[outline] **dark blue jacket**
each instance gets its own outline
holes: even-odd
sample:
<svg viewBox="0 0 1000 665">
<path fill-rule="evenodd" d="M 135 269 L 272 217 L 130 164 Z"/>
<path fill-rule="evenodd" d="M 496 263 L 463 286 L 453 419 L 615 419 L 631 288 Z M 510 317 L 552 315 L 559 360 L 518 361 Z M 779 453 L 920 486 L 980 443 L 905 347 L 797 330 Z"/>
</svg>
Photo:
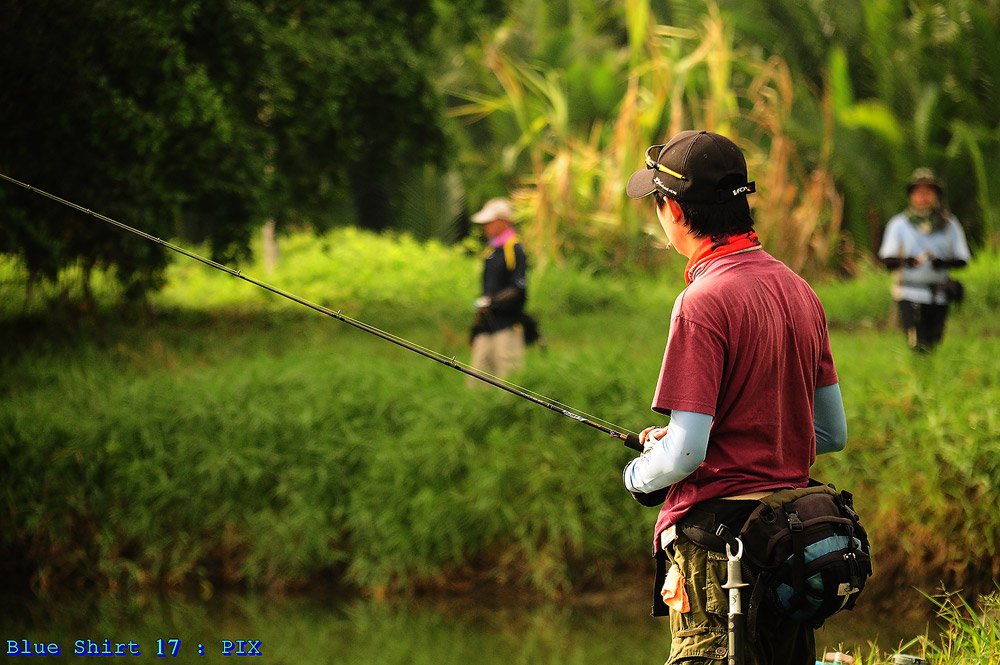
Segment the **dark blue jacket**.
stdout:
<svg viewBox="0 0 1000 665">
<path fill-rule="evenodd" d="M 490 297 L 493 301 L 482 319 L 486 331 L 493 332 L 510 327 L 519 322 L 526 302 L 526 285 L 527 259 L 523 248 L 516 237 L 512 237 L 502 247 L 494 249 L 485 259 L 483 274 L 483 285 L 482 294 Z"/>
</svg>

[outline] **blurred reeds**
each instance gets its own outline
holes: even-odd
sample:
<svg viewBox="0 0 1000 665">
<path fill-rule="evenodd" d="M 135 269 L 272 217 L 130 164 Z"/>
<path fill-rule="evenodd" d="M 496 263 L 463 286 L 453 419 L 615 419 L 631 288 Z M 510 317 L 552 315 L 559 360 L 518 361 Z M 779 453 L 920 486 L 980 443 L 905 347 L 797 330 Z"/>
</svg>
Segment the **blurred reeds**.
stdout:
<svg viewBox="0 0 1000 665">
<path fill-rule="evenodd" d="M 780 55 L 765 57 L 753 46 L 737 46 L 733 21 L 713 2 L 685 28 L 655 23 L 647 0 L 635 0 L 624 5 L 628 44 L 617 56 L 589 57 L 590 80 L 616 80 L 622 93 L 613 106 L 615 112 L 593 118 L 577 116 L 573 109 L 589 107 L 584 98 L 598 95 L 557 63 L 529 60 L 517 50 L 522 44 L 503 30 L 483 47 L 482 64 L 491 73 L 493 94 L 448 90 L 465 102 L 452 109 L 451 116 L 473 123 L 498 114 L 513 122 L 493 121 L 495 142 L 505 143 L 501 164 L 514 179 L 513 195 L 527 224 L 526 241 L 540 261 L 561 264 L 584 256 L 610 266 L 630 262 L 650 265 L 644 235 L 649 223 L 646 207 L 624 197 L 624 185 L 632 171 L 643 166 L 643 153 L 651 143 L 663 143 L 682 129 L 709 129 L 729 136 L 745 151 L 750 179 L 757 181 L 759 195 L 750 197 L 758 230 L 774 254 L 801 273 L 817 276 L 836 270 L 855 272 L 858 257 L 842 232 L 844 200 L 830 167 L 834 142 L 834 118 L 829 89 L 818 90 L 804 103 L 795 98 L 805 93 Z M 813 116 L 818 130 L 805 136 L 798 129 L 793 109 L 814 103 Z M 596 36 L 580 37 L 579 56 L 587 58 L 586 47 Z"/>
</svg>

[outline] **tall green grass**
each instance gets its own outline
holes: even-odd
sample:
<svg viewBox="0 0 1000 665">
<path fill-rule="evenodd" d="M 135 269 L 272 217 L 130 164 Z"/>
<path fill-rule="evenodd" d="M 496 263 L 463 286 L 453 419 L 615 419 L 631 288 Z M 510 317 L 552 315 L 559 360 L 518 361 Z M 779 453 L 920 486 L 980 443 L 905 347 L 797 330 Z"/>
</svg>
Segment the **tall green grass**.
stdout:
<svg viewBox="0 0 1000 665">
<path fill-rule="evenodd" d="M 869 643 L 866 652 L 860 646 L 855 654 L 855 662 L 859 665 L 890 665 L 894 662 L 892 656 L 897 653 L 923 657 L 933 665 L 992 665 L 1000 660 L 1000 595 L 995 591 L 979 596 L 975 603 L 956 593 L 944 593 L 927 597 L 937 609 L 935 630 L 896 645 Z"/>
<path fill-rule="evenodd" d="M 943 621 L 945 630 L 937 640 L 921 640 L 924 653 L 933 663 L 946 663 L 950 665 L 971 665 L 979 663 L 995 663 L 1000 661 L 1000 594 L 994 592 L 980 597 L 976 607 L 963 597 L 951 594 L 940 600 L 934 601 L 938 608 L 938 615 Z"/>
<path fill-rule="evenodd" d="M 469 581 L 525 588 L 557 595 L 582 586 L 611 584 L 621 571 L 647 570 L 653 511 L 638 507 L 621 488 L 620 472 L 631 453 L 602 433 L 494 388 L 468 389 L 462 374 L 188 260 L 178 259 L 148 311 L 103 309 L 67 320 L 42 316 L 43 307 L 21 299 L 3 309 L 0 393 L 0 557 L 42 589 L 80 583 L 126 589 L 183 586 L 303 587 L 334 580 L 378 593 L 464 587 Z M 927 358 L 913 357 L 892 324 L 887 276 L 874 271 L 857 282 L 816 284 L 828 311 L 851 433 L 847 452 L 819 459 L 815 476 L 854 491 L 876 550 L 875 601 L 898 583 L 933 589 L 939 582 L 976 588 L 997 576 L 1000 523 L 993 510 L 1000 485 L 1000 429 L 995 338 L 985 317 L 996 298 L 997 257 L 981 257 L 966 272 L 969 300 L 952 318 L 943 347 Z M 553 266 L 532 276 L 529 300 L 549 341 L 545 350 L 531 349 L 525 369 L 513 380 L 546 397 L 633 431 L 664 421 L 647 409 L 666 335 L 671 302 L 682 286 L 672 262 L 663 274 L 623 278 Z M 460 249 L 338 230 L 318 242 L 289 238 L 273 275 L 251 264 L 243 272 L 391 331 L 448 357 L 467 360 L 467 331 L 478 286 L 479 258 Z"/>
</svg>

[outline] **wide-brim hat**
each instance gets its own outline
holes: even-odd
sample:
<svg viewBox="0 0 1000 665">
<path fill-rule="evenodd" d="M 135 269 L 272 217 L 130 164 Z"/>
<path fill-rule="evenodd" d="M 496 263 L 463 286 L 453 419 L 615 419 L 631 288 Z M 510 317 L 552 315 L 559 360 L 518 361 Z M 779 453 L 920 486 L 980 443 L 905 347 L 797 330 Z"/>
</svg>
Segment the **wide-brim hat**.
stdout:
<svg viewBox="0 0 1000 665">
<path fill-rule="evenodd" d="M 513 211 L 510 202 L 504 198 L 495 198 L 488 201 L 481 210 L 474 214 L 470 219 L 477 224 L 485 224 L 493 221 L 500 220 L 512 221 Z"/>
<path fill-rule="evenodd" d="M 914 170 L 906 187 L 907 195 L 911 192 L 913 188 L 919 185 L 928 185 L 935 188 L 940 196 L 943 191 L 943 185 L 931 168 L 921 167 Z"/>
<path fill-rule="evenodd" d="M 730 139 L 716 133 L 702 130 L 686 130 L 677 134 L 667 144 L 650 146 L 645 155 L 646 167 L 632 174 L 626 186 L 627 195 L 632 198 L 642 198 L 656 191 L 678 201 L 714 204 L 723 203 L 756 191 L 754 182 L 748 182 L 746 162 L 742 152 Z"/>
</svg>

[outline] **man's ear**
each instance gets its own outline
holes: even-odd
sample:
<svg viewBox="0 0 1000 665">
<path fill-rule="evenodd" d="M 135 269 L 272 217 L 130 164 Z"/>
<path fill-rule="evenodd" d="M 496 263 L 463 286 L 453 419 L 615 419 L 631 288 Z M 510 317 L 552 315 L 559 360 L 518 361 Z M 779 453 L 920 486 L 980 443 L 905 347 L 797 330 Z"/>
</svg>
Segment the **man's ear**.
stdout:
<svg viewBox="0 0 1000 665">
<path fill-rule="evenodd" d="M 665 203 L 671 212 L 675 221 L 678 223 L 683 224 L 685 220 L 682 209 L 677 201 L 669 197 L 665 197 Z"/>
</svg>

